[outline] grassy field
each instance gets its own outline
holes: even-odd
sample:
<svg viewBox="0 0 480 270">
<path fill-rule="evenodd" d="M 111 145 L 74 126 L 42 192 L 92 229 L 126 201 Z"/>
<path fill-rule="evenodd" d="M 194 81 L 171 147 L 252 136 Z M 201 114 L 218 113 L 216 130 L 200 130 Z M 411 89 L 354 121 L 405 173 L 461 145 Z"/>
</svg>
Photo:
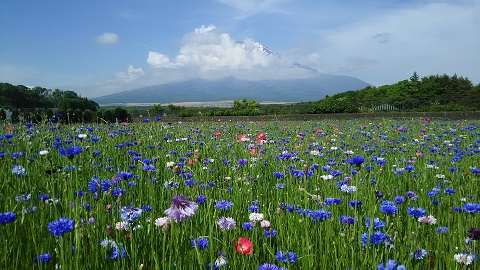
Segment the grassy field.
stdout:
<svg viewBox="0 0 480 270">
<path fill-rule="evenodd" d="M 336 269 L 477 269 L 480 232 L 480 122 L 475 120 L 445 120 L 440 118 L 384 119 L 283 121 L 257 121 L 165 122 L 152 119 L 141 123 L 59 125 L 55 123 L 10 125 L 4 122 L 0 145 L 1 173 L 0 204 L 0 269 Z"/>
</svg>

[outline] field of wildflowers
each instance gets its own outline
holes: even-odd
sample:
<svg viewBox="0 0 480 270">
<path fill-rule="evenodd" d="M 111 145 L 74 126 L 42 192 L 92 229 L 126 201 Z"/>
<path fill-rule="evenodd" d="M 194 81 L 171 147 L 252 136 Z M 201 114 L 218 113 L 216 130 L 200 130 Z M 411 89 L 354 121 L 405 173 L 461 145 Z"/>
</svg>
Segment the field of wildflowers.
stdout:
<svg viewBox="0 0 480 270">
<path fill-rule="evenodd" d="M 3 133 L 0 137 L 1 180 L 0 197 L 0 269 L 330 269 L 477 269 L 480 235 L 480 122 L 474 120 L 414 119 L 286 121 L 167 123 L 158 118 L 138 123 L 60 125 L 52 121 L 41 124 L 2 125 Z"/>
</svg>

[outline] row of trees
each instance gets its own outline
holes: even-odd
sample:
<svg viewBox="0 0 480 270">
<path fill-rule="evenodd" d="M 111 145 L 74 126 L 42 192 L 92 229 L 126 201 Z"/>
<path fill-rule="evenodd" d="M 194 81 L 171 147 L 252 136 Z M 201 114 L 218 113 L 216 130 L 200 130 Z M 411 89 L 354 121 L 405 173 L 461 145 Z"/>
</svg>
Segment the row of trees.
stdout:
<svg viewBox="0 0 480 270">
<path fill-rule="evenodd" d="M 355 91 L 349 91 L 336 94 L 311 104 L 310 113 L 347 113 L 386 110 L 413 111 L 475 111 L 480 109 L 480 84 L 475 85 L 467 78 L 455 75 L 451 76 L 445 75 L 432 75 L 421 78 L 415 72 L 409 80 L 403 80 L 395 84 L 376 87 L 367 87 L 361 90 Z"/>
<path fill-rule="evenodd" d="M 79 96 L 76 92 L 69 90 L 49 89 L 41 87 L 35 87 L 31 88 L 21 85 L 14 85 L 7 83 L 0 83 L 0 108 L 11 111 L 12 113 L 12 120 L 15 121 L 21 117 L 27 121 L 41 121 L 42 119 L 55 117 L 59 120 L 66 121 L 81 121 L 85 119 L 90 119 L 94 117 L 94 113 L 99 109 L 99 105 L 92 100 Z"/>
<path fill-rule="evenodd" d="M 92 122 L 103 121 L 107 122 L 124 121 L 130 121 L 143 115 L 149 115 L 161 116 L 165 114 L 182 117 L 205 116 L 246 116 L 263 115 L 337 113 L 349 113 L 388 110 L 411 111 L 473 111 L 480 110 L 480 84 L 475 85 L 467 78 L 455 75 L 432 75 L 420 78 L 416 72 L 407 80 L 403 80 L 391 85 L 386 85 L 378 87 L 370 86 L 361 90 L 342 92 L 318 101 L 306 102 L 291 104 L 281 104 L 263 105 L 252 99 L 235 100 L 232 108 L 199 107 L 193 108 L 170 104 L 166 107 L 156 104 L 147 111 L 140 111 L 136 109 L 119 107 L 99 109 L 98 103 L 79 96 L 73 91 L 52 90 L 40 87 L 29 88 L 21 85 L 17 86 L 6 83 L 0 83 L 0 108 L 12 110 L 12 120 L 16 121 L 21 117 L 27 121 L 40 122 L 55 115 L 55 121 L 72 122 Z M 0 119 L 6 119 L 5 111 L 0 110 Z"/>
</svg>

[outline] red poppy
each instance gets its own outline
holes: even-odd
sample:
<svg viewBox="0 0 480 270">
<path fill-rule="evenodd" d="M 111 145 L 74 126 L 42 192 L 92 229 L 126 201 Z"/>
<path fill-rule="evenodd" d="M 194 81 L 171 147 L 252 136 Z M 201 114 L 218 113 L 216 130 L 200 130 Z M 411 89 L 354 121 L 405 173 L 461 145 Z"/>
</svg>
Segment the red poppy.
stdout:
<svg viewBox="0 0 480 270">
<path fill-rule="evenodd" d="M 250 239 L 246 238 L 239 238 L 235 243 L 234 241 L 234 246 L 239 254 L 245 254 L 247 255 L 252 253 L 251 252 L 253 251 L 253 245 Z"/>
<path fill-rule="evenodd" d="M 245 135 L 241 134 L 237 136 L 239 142 L 248 141 L 249 139 L 247 135 Z"/>
<path fill-rule="evenodd" d="M 9 125 L 10 126 L 6 126 L 6 130 L 9 131 L 15 130 L 14 129 L 14 127 Z"/>
<path fill-rule="evenodd" d="M 216 135 L 214 136 L 219 137 L 223 135 L 219 132 L 218 132 L 214 134 Z"/>
<path fill-rule="evenodd" d="M 260 141 L 264 139 L 266 135 L 265 133 L 262 133 L 256 136 L 257 141 Z"/>
</svg>

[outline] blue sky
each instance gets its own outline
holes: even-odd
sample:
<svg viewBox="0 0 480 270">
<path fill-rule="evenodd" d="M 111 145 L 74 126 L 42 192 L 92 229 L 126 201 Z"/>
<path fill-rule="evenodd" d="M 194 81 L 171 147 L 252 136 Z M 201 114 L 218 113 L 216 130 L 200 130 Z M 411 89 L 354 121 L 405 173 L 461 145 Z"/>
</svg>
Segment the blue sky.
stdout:
<svg viewBox="0 0 480 270">
<path fill-rule="evenodd" d="M 320 73 L 349 75 L 378 86 L 407 79 L 416 71 L 421 77 L 436 74 L 460 75 L 469 78 L 475 84 L 480 83 L 480 1 L 476 0 L 361 0 L 193 0 L 171 1 L 156 0 L 74 1 L 57 0 L 33 1 L 3 0 L 0 4 L 0 82 L 75 91 L 84 97 L 94 97 L 140 87 L 194 78 L 214 79 L 229 76 L 247 80 L 300 78 L 312 75 L 308 71 L 294 67 L 291 63 L 298 63 L 317 69 Z M 256 43 L 260 43 L 277 53 L 273 55 L 263 54 Z"/>
</svg>

